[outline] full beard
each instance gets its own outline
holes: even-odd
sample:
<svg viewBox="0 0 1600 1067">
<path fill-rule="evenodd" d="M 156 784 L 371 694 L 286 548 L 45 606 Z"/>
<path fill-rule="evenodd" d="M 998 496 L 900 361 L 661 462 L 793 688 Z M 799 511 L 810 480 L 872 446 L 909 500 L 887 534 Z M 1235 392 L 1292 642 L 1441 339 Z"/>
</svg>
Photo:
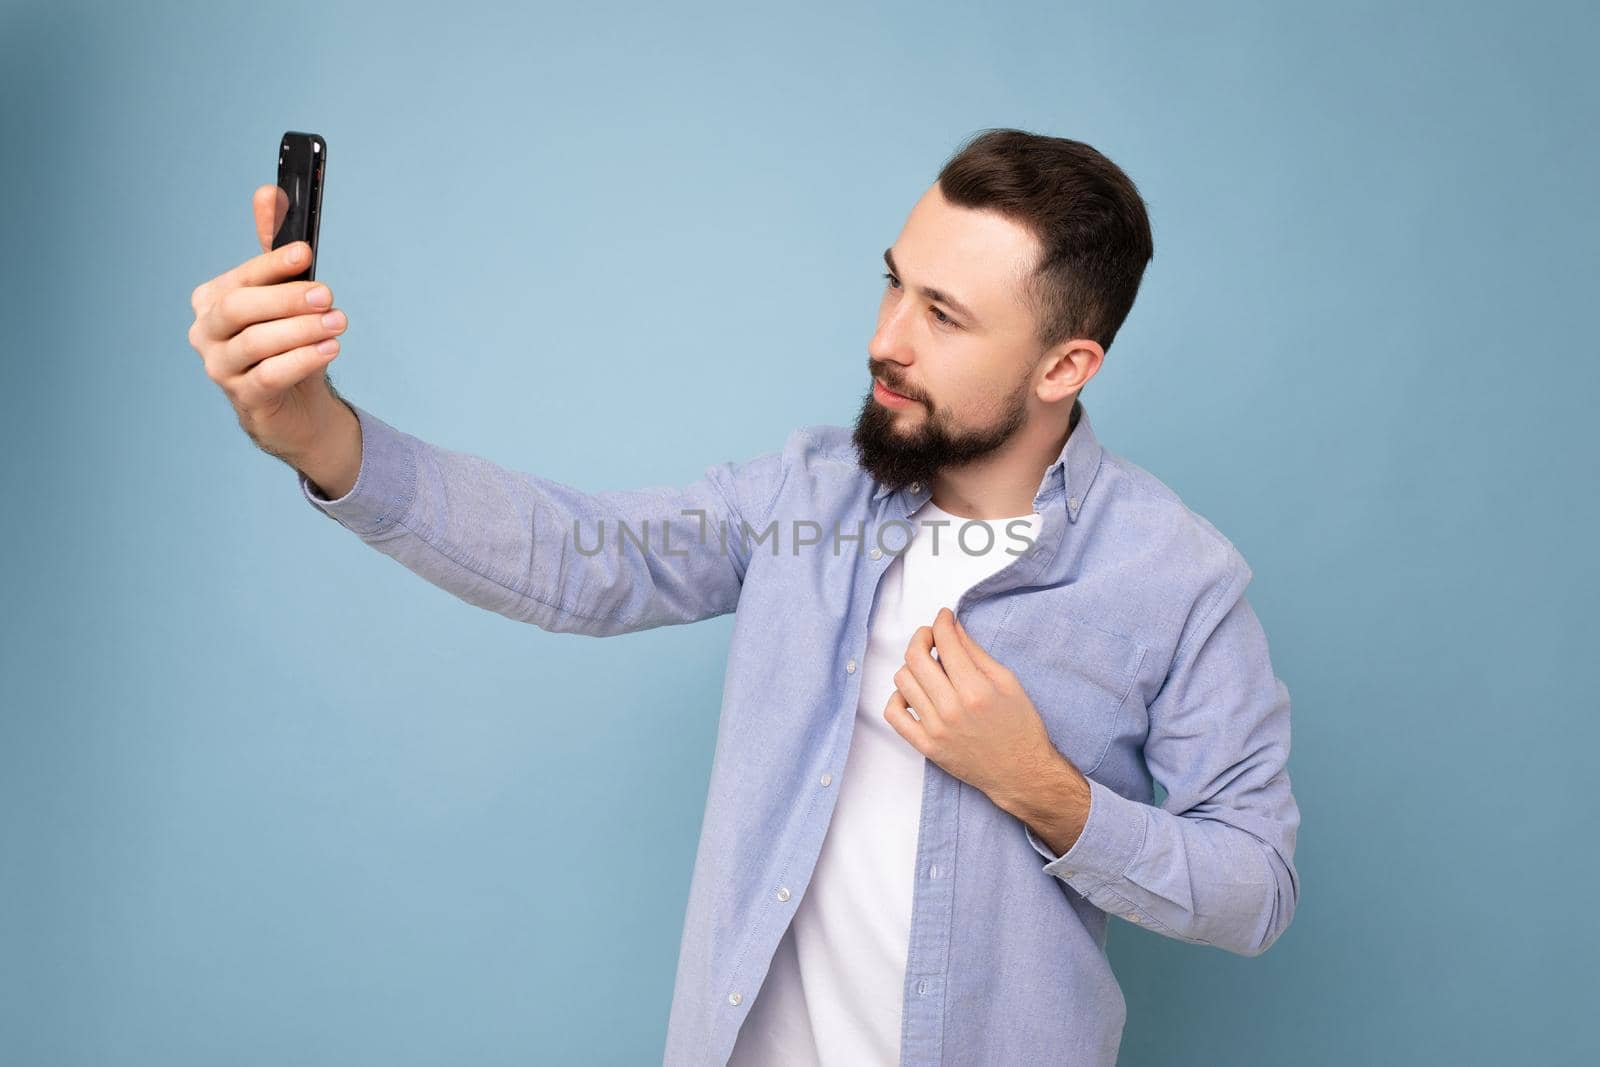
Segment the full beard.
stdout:
<svg viewBox="0 0 1600 1067">
<path fill-rule="evenodd" d="M 945 414 L 924 401 L 916 401 L 928 410 L 919 423 L 910 429 L 897 426 L 897 420 L 915 415 L 913 407 L 893 410 L 875 400 L 870 386 L 855 423 L 852 439 L 858 451 L 860 465 L 873 479 L 892 490 L 900 490 L 914 483 L 931 486 L 936 475 L 944 469 L 958 467 L 992 453 L 1006 443 L 1026 422 L 1027 380 L 1006 401 L 1005 409 L 993 425 L 976 431 L 953 431 Z"/>
</svg>

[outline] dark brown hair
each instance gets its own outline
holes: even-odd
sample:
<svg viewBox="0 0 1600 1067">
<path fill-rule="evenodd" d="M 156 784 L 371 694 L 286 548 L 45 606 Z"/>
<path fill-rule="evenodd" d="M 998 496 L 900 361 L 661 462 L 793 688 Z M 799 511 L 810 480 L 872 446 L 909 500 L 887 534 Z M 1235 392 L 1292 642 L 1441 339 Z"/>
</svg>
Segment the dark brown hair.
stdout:
<svg viewBox="0 0 1600 1067">
<path fill-rule="evenodd" d="M 1145 205 L 1134 183 L 1120 168 L 1085 142 L 995 127 L 971 136 L 943 167 L 937 179 L 944 198 L 961 207 L 992 210 L 1029 228 L 1041 244 L 1041 257 L 1024 283 L 1024 298 L 1036 315 L 1038 342 L 1043 349 L 1073 338 L 1090 338 L 1107 350 L 1134 303 L 1146 264 L 1153 258 L 1153 242 Z"/>
</svg>

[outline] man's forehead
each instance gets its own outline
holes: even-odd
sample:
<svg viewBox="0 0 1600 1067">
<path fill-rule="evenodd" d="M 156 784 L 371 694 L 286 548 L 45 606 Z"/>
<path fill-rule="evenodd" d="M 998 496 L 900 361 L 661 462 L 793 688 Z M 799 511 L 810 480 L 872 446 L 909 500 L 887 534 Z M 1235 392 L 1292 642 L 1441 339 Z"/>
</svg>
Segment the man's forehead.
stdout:
<svg viewBox="0 0 1600 1067">
<path fill-rule="evenodd" d="M 1021 285 L 1037 257 L 1037 243 L 1028 232 L 1015 223 L 995 213 L 929 203 L 923 199 L 892 246 L 894 260 L 909 283 L 947 291 L 972 307 L 976 314 L 987 319 L 1009 314 L 1019 303 Z"/>
<path fill-rule="evenodd" d="M 992 274 L 997 270 L 1015 272 L 1032 265 L 1037 255 L 1038 241 L 1024 225 L 992 209 L 975 209 L 955 205 L 946 200 L 936 184 L 918 200 L 908 219 L 900 240 L 906 242 L 906 253 L 928 258 L 931 266 L 958 270 L 965 264 L 979 263 L 979 274 Z M 897 251 L 903 246 L 897 241 Z"/>
</svg>

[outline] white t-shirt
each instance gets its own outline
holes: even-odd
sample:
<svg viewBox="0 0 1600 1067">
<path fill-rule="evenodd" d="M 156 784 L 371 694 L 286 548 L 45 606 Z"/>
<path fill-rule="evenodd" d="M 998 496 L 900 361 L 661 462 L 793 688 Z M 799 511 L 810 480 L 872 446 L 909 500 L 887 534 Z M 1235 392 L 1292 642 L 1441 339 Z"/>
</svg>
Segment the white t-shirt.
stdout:
<svg viewBox="0 0 1600 1067">
<path fill-rule="evenodd" d="M 940 509 L 930 499 L 910 517 L 914 529 L 908 547 L 886 569 L 873 606 L 854 730 L 845 766 L 836 779 L 839 795 L 813 876 L 776 951 L 769 972 L 738 1035 L 729 1067 L 810 1067 L 899 1063 L 903 985 L 908 952 L 925 758 L 882 717 L 914 630 L 932 622 L 941 607 L 955 608 L 961 594 L 981 579 L 1013 562 L 1038 534 L 1039 515 L 990 520 L 967 519 Z"/>
</svg>

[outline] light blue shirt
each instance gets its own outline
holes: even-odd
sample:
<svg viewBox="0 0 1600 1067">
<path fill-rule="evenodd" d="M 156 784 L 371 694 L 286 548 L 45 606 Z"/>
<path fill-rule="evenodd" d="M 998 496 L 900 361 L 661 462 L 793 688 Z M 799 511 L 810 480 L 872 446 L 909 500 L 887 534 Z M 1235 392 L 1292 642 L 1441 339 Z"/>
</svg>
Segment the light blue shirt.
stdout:
<svg viewBox="0 0 1600 1067">
<path fill-rule="evenodd" d="M 982 792 L 926 761 L 903 997 L 901 1064 L 1115 1063 L 1127 1012 L 1103 947 L 1111 916 L 1166 936 L 1251 957 L 1265 951 L 1290 924 L 1300 893 L 1292 856 L 1300 817 L 1286 769 L 1290 743 L 1289 691 L 1274 673 L 1262 627 L 1244 594 L 1252 572 L 1233 545 L 1149 472 L 1101 447 L 1082 403 L 1078 423 L 1039 483 L 1031 508 L 1042 516 L 1036 541 L 962 595 L 955 610 L 973 639 L 1018 676 L 1054 743 L 1090 780 L 1091 806 L 1081 837 L 1061 856 Z M 301 475 L 304 497 L 376 549 L 465 601 L 551 631 L 607 636 L 736 613 L 712 772 L 680 946 L 663 1062 L 724 1065 L 819 856 L 852 737 L 871 607 L 879 579 L 910 538 L 909 515 L 932 495 L 927 484 L 889 492 L 859 466 L 848 426 L 814 425 L 792 431 L 779 451 L 712 466 L 693 484 L 590 493 L 418 440 L 352 404 L 364 438 L 359 478 L 346 496 L 328 501 Z"/>
</svg>

